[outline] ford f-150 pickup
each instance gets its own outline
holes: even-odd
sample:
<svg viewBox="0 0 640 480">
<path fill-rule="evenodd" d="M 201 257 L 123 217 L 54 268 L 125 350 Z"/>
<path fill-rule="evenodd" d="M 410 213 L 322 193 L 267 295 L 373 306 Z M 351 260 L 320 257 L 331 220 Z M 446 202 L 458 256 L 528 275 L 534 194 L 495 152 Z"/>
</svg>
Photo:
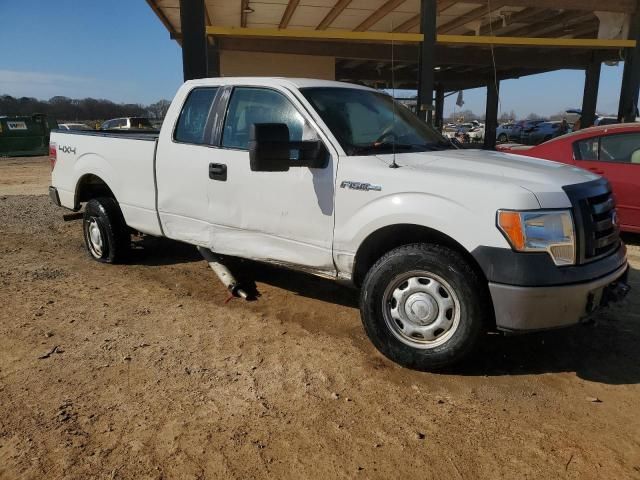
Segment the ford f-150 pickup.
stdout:
<svg viewBox="0 0 640 480">
<path fill-rule="evenodd" d="M 186 82 L 178 91 L 159 133 L 54 131 L 51 138 L 52 185 L 49 194 L 56 204 L 78 211 L 84 204 L 83 235 L 90 256 L 101 263 L 126 261 L 133 232 L 178 240 L 215 254 L 272 263 L 348 283 L 360 289 L 361 316 L 367 335 L 384 355 L 405 366 L 428 370 L 451 365 L 467 356 L 488 328 L 517 333 L 577 324 L 602 305 L 620 299 L 628 291 L 626 249 L 621 240 L 611 188 L 605 179 L 577 168 L 548 161 L 490 151 L 461 150 L 384 92 L 345 83 L 303 79 L 265 78 L 212 78 Z"/>
</svg>

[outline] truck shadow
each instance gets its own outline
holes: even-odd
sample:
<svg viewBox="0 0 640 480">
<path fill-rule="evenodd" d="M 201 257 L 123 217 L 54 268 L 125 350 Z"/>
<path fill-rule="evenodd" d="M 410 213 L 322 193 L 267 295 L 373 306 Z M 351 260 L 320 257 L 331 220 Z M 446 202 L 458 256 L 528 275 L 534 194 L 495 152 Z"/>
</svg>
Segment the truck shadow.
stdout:
<svg viewBox="0 0 640 480">
<path fill-rule="evenodd" d="M 631 268 L 629 279 L 632 290 L 622 304 L 613 306 L 597 314 L 592 322 L 565 329 L 515 336 L 487 335 L 475 355 L 454 373 L 463 375 L 482 376 L 522 375 L 561 372 L 575 372 L 578 377 L 586 380 L 609 384 L 640 384 L 640 291 L 640 270 Z"/>
<path fill-rule="evenodd" d="M 128 264 L 148 266 L 160 266 L 171 265 L 203 261 L 202 257 L 193 245 L 188 244 L 160 237 L 144 236 L 140 238 L 134 238 L 132 245 L 132 251 L 128 260 Z"/>
<path fill-rule="evenodd" d="M 229 259 L 229 265 L 240 284 L 248 288 L 252 294 L 259 298 L 260 294 L 255 282 L 265 284 L 288 291 L 296 295 L 355 309 L 358 309 L 358 291 L 339 284 L 332 280 L 314 276 L 306 273 L 289 270 L 275 266 L 247 260 Z"/>
<path fill-rule="evenodd" d="M 500 334 L 488 334 L 481 340 L 479 349 L 465 364 L 441 373 L 468 376 L 531 375 L 564 372 L 575 372 L 578 377 L 586 380 L 609 384 L 640 384 L 640 285 L 640 271 L 631 267 L 629 279 L 632 290 L 622 305 L 614 306 L 597 314 L 592 322 L 565 329 L 522 335 L 505 336 Z M 228 258 L 228 265 L 238 280 L 259 299 L 260 293 L 257 282 L 281 289 L 294 295 L 349 308 L 355 312 L 358 308 L 358 291 L 318 277 L 252 261 Z M 164 239 L 150 239 L 143 249 L 134 251 L 132 263 L 141 265 L 160 266 L 204 261 L 196 249 L 192 246 Z M 321 331 L 333 331 L 329 322 L 336 322 L 331 314 L 325 317 L 316 318 L 316 328 Z M 624 240 L 630 245 L 640 245 L 640 235 L 625 235 Z M 296 305 L 292 304 L 289 308 L 296 310 Z"/>
</svg>

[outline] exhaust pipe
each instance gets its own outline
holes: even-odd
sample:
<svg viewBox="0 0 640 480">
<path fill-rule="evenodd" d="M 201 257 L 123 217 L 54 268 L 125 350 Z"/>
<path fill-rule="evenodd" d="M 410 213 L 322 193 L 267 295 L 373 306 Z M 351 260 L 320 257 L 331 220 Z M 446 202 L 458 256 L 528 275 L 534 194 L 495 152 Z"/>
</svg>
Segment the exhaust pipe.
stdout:
<svg viewBox="0 0 640 480">
<path fill-rule="evenodd" d="M 210 267 L 216 274 L 225 287 L 228 289 L 233 296 L 240 297 L 247 300 L 249 296 L 240 286 L 233 275 L 227 267 L 221 262 L 219 257 L 210 250 L 202 247 L 197 247 L 198 250 L 203 257 L 208 263 Z"/>
</svg>

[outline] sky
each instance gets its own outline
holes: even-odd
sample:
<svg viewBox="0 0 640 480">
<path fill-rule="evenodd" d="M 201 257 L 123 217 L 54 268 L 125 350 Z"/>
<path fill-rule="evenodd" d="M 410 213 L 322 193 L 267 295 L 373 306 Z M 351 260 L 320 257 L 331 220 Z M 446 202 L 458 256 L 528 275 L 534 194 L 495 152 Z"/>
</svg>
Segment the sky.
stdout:
<svg viewBox="0 0 640 480">
<path fill-rule="evenodd" d="M 171 99 L 182 82 L 181 49 L 175 41 L 169 39 L 169 33 L 144 0 L 0 0 L 0 94 L 35 97 L 44 100 L 56 95 L 78 98 L 92 97 L 108 99 L 117 102 L 149 104 L 164 98 Z"/>
<path fill-rule="evenodd" d="M 117 102 L 149 104 L 164 98 L 171 99 L 182 82 L 181 50 L 144 0 L 0 0 L 0 94 L 35 97 L 43 100 L 58 95 L 74 98 L 92 97 L 108 99 Z M 500 82 L 500 112 L 515 111 L 519 118 L 531 114 L 550 115 L 568 108 L 580 107 L 584 83 L 584 71 L 565 70 Z M 622 75 L 622 65 L 611 67 L 603 64 L 597 109 L 601 113 L 616 113 Z M 473 110 L 477 114 L 484 114 L 486 88 L 464 91 L 465 109 Z M 454 95 L 446 99 L 444 114 L 448 117 L 456 108 Z"/>
</svg>

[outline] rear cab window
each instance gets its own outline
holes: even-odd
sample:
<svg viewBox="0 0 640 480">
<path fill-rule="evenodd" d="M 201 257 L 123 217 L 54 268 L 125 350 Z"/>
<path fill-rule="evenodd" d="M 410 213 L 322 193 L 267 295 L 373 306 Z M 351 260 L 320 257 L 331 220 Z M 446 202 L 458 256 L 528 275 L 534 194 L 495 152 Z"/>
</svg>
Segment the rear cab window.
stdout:
<svg viewBox="0 0 640 480">
<path fill-rule="evenodd" d="M 214 102 L 219 87 L 203 87 L 193 89 L 189 94 L 180 113 L 174 132 L 174 141 L 181 143 L 185 143 L 197 145 L 211 145 L 213 128 L 212 113 Z"/>
</svg>

